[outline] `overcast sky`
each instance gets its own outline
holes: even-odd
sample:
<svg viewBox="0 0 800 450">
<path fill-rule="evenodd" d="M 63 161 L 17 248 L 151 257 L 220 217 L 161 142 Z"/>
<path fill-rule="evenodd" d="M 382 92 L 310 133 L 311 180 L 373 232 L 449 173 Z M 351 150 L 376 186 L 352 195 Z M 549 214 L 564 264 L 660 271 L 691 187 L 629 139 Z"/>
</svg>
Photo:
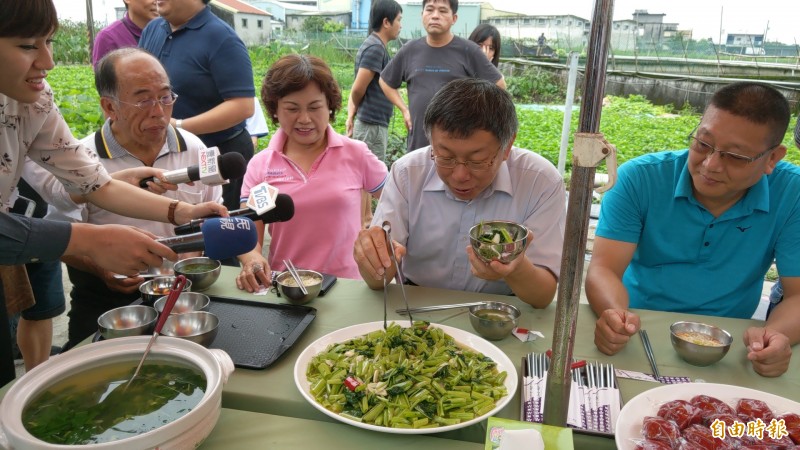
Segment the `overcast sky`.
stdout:
<svg viewBox="0 0 800 450">
<path fill-rule="evenodd" d="M 616 0 L 614 4 L 614 20 L 631 19 L 635 9 L 644 9 L 651 13 L 665 13 L 664 21 L 670 23 L 679 23 L 679 29 L 692 29 L 694 39 L 701 39 L 711 37 L 717 43 L 721 32 L 724 41 L 726 33 L 746 32 L 756 34 L 766 31 L 768 41 L 777 40 L 787 44 L 800 44 L 800 1 L 792 0 Z M 571 14 L 590 19 L 594 2 L 590 0 L 554 0 L 549 2 L 530 0 L 489 0 L 491 4 L 498 9 L 534 14 Z M 60 17 L 80 21 L 85 20 L 85 0 L 54 0 Z M 122 0 L 93 0 L 95 22 L 106 22 L 115 20 L 114 8 L 123 5 Z"/>
</svg>

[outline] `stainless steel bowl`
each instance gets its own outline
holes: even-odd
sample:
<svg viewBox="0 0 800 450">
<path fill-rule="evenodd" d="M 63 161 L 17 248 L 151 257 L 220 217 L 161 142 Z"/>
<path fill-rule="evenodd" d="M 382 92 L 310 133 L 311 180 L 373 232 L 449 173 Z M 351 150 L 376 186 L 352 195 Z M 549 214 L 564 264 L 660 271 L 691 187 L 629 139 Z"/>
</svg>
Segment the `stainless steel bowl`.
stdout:
<svg viewBox="0 0 800 450">
<path fill-rule="evenodd" d="M 490 340 L 500 340 L 511 334 L 512 330 L 517 326 L 521 313 L 515 306 L 500 302 L 486 302 L 485 304 L 470 307 L 469 311 L 470 321 L 474 329 L 483 337 Z"/>
<path fill-rule="evenodd" d="M 298 274 L 304 282 L 304 285 L 308 293 L 304 295 L 290 273 L 287 271 L 280 273 L 276 279 L 277 287 L 282 297 L 286 298 L 289 303 L 300 305 L 310 302 L 319 295 L 323 278 L 322 274 L 315 271 L 309 270 L 297 269 Z"/>
<path fill-rule="evenodd" d="M 221 272 L 221 265 L 220 261 L 205 257 L 195 257 L 181 260 L 175 263 L 173 269 L 175 273 L 184 275 L 192 284 L 194 291 L 203 291 L 207 289 L 218 279 Z M 213 269 L 199 271 L 191 268 L 192 266 L 197 267 L 196 265 L 204 265 L 213 266 Z"/>
<path fill-rule="evenodd" d="M 485 262 L 489 262 L 495 260 L 505 263 L 509 263 L 521 254 L 525 248 L 527 243 L 528 229 L 524 226 L 510 221 L 494 220 L 492 221 L 485 221 L 475 225 L 470 229 L 469 234 L 470 242 L 473 249 L 480 259 Z M 509 243 L 500 243 L 486 242 L 481 239 L 481 235 L 487 237 L 493 235 L 495 230 L 499 231 L 504 229 L 513 241 Z"/>
<path fill-rule="evenodd" d="M 130 336 L 134 336 L 153 333 L 158 316 L 157 312 L 153 307 L 142 305 L 129 305 L 110 310 L 102 314 L 98 319 L 98 327 L 103 338 L 108 339 Z"/>
<path fill-rule="evenodd" d="M 169 315 L 182 314 L 194 311 L 207 311 L 210 303 L 210 298 L 204 294 L 196 292 L 181 292 Z M 161 314 L 166 303 L 168 296 L 163 296 L 154 302 L 154 307 L 160 315 Z"/>
<path fill-rule="evenodd" d="M 194 311 L 182 314 L 171 315 L 166 320 L 162 329 L 161 334 L 168 336 L 183 338 L 207 347 L 211 345 L 216 337 L 218 330 L 219 320 L 217 316 L 211 313 L 203 311 Z"/>
<path fill-rule="evenodd" d="M 156 277 L 139 285 L 139 290 L 142 300 L 145 305 L 151 306 L 160 298 L 168 294 L 175 281 L 175 276 L 163 276 L 161 277 Z M 187 281 L 183 291 L 190 291 L 192 286 L 191 281 L 187 279 Z"/>
<path fill-rule="evenodd" d="M 733 340 L 728 332 L 716 326 L 698 322 L 681 321 L 673 323 L 670 327 L 672 346 L 681 358 L 692 365 L 701 366 L 707 366 L 715 363 L 723 358 L 729 350 Z M 704 340 L 711 341 L 706 344 L 700 344 Z M 686 335 L 685 333 L 700 333 L 698 334 Z M 715 345 L 713 341 L 719 344 Z"/>
</svg>

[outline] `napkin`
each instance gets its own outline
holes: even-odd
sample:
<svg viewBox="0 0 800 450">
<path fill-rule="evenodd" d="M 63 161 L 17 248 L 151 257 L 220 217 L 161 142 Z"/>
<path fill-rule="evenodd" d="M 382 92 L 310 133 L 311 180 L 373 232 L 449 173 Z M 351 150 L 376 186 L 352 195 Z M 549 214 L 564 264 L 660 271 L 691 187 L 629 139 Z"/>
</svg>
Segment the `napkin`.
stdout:
<svg viewBox="0 0 800 450">
<path fill-rule="evenodd" d="M 539 338 L 544 338 L 544 336 L 541 332 L 537 331 L 529 330 L 521 327 L 517 327 L 512 330 L 512 334 L 516 337 L 523 342 L 534 341 Z"/>
<path fill-rule="evenodd" d="M 504 429 L 499 439 L 500 443 L 496 450 L 544 450 L 545 446 L 544 441 L 540 432 L 534 429 L 528 429 L 514 430 Z"/>
</svg>

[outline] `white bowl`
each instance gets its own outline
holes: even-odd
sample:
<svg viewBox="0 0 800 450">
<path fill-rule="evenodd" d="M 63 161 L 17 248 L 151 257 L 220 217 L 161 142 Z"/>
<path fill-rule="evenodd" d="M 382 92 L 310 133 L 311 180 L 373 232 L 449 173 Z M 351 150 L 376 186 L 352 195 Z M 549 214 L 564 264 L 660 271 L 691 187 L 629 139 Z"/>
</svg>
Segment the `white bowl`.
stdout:
<svg viewBox="0 0 800 450">
<path fill-rule="evenodd" d="M 36 438 L 26 430 L 21 420 L 22 412 L 30 400 L 40 393 L 64 378 L 98 366 L 123 361 L 131 361 L 134 366 L 139 360 L 151 336 L 134 336 L 101 341 L 73 349 L 68 352 L 52 357 L 23 376 L 10 388 L 0 404 L 0 448 L 27 449 L 156 449 L 182 449 L 198 447 L 211 432 L 220 415 L 222 387 L 234 369 L 233 362 L 226 352 L 216 349 L 210 350 L 187 340 L 160 336 L 151 349 L 149 358 L 157 356 L 163 359 L 179 360 L 198 367 L 204 373 L 207 383 L 206 392 L 198 405 L 192 411 L 170 423 L 149 432 L 121 440 L 99 444 L 65 446 L 48 443 Z"/>
</svg>

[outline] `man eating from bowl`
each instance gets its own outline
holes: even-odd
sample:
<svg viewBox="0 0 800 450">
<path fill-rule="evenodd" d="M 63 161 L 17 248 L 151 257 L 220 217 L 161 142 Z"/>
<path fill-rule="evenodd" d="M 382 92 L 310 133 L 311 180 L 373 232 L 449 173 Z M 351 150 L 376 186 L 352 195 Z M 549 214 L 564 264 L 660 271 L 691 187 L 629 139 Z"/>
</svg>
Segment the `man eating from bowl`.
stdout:
<svg viewBox="0 0 800 450">
<path fill-rule="evenodd" d="M 83 144 L 98 153 L 100 161 L 109 173 L 118 174 L 124 171 L 148 166 L 166 170 L 174 170 L 198 164 L 198 151 L 206 147 L 198 137 L 186 131 L 169 125 L 173 105 L 178 97 L 172 92 L 169 79 L 161 63 L 146 51 L 133 47 L 114 50 L 98 61 L 95 73 L 95 82 L 100 98 L 100 104 L 107 119 L 101 129 L 82 140 Z M 64 257 L 72 285 L 68 343 L 65 348 L 70 348 L 97 330 L 97 318 L 106 311 L 129 304 L 139 297 L 138 287 L 145 281 L 142 277 L 121 278 L 85 257 Z M 89 204 L 76 204 L 49 172 L 28 161 L 23 176 L 49 191 L 48 199 L 51 206 L 47 219 L 98 224 L 122 224 L 135 226 L 161 236 L 174 236 L 174 225 L 125 217 Z M 187 203 L 212 202 L 222 203 L 222 188 L 199 183 L 175 185 L 149 182 L 150 190 Z"/>
<path fill-rule="evenodd" d="M 621 165 L 617 184 L 604 197 L 586 281 L 587 299 L 598 316 L 594 341 L 599 350 L 609 355 L 620 351 L 640 326 L 639 317 L 628 307 L 750 319 L 758 306 L 766 273 L 775 258 L 785 290 L 785 300 L 775 308 L 763 327 L 749 327 L 743 338 L 752 367 L 762 376 L 778 376 L 787 371 L 793 345 L 800 341 L 800 330 L 795 321 L 800 312 L 800 169 L 781 160 L 788 150 L 782 143 L 790 118 L 789 104 L 781 93 L 766 85 L 744 81 L 726 86 L 714 94 L 697 128 L 688 137 L 689 150 L 648 154 Z"/>
<path fill-rule="evenodd" d="M 565 189 L 560 175 L 551 163 L 535 153 L 512 146 L 518 127 L 513 101 L 505 91 L 487 80 L 463 79 L 449 82 L 433 97 L 425 113 L 424 127 L 431 144 L 407 154 L 394 163 L 374 216 L 371 227 L 360 232 L 354 246 L 354 254 L 361 276 L 372 289 L 383 289 L 383 277 L 393 278 L 396 271 L 389 254 L 381 224 L 390 221 L 395 252 L 402 261 L 406 284 L 497 294 L 513 294 L 535 307 L 544 308 L 553 300 L 560 268 L 565 220 Z M 483 262 L 471 248 L 468 233 L 472 225 L 493 220 L 506 220 L 524 225 L 530 230 L 526 250 L 507 265 L 498 261 Z"/>
</svg>

